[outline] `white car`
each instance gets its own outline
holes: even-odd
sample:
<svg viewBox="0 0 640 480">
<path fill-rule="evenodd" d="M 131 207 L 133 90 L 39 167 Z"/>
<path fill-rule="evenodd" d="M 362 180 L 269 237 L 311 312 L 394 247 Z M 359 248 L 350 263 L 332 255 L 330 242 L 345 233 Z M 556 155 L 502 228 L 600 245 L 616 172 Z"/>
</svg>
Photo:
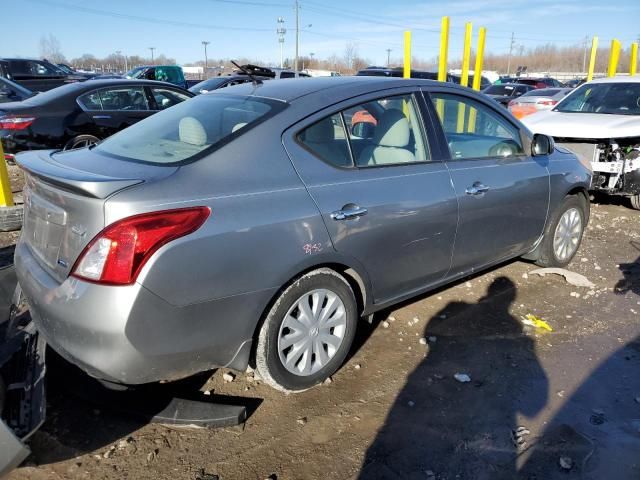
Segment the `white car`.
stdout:
<svg viewBox="0 0 640 480">
<path fill-rule="evenodd" d="M 614 194 L 630 196 L 633 208 L 640 209 L 640 76 L 598 79 L 584 84 L 577 88 L 560 102 L 551 110 L 544 111 L 525 117 L 521 121 L 533 132 L 553 136 L 557 144 L 568 148 L 584 159 L 591 162 L 593 172 L 592 189 Z"/>
</svg>

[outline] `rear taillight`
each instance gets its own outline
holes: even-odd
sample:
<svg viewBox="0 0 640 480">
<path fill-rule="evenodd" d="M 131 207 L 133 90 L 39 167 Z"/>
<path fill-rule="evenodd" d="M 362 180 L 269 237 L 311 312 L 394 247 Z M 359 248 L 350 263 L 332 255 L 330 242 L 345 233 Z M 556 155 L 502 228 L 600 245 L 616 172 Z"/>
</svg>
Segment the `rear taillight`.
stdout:
<svg viewBox="0 0 640 480">
<path fill-rule="evenodd" d="M 211 213 L 209 207 L 190 208 L 162 211 L 133 216 L 118 221 L 107 227 L 90 242 L 79 257 L 71 272 L 73 276 L 96 283 L 114 285 L 127 285 L 133 283 L 147 260 L 162 246 L 174 240 L 189 234 L 199 229 Z"/>
<path fill-rule="evenodd" d="M 9 130 L 22 130 L 28 127 L 35 121 L 36 117 L 18 116 L 4 116 L 0 118 L 0 129 Z"/>
<path fill-rule="evenodd" d="M 559 102 L 552 100 L 538 100 L 536 103 L 539 105 L 548 106 L 552 106 L 557 104 Z"/>
</svg>

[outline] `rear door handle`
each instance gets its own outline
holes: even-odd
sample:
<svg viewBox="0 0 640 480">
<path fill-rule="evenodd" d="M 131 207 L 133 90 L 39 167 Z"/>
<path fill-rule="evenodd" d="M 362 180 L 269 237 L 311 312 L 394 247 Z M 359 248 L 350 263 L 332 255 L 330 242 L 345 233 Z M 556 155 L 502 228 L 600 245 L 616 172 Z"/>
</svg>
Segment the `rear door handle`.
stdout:
<svg viewBox="0 0 640 480">
<path fill-rule="evenodd" d="M 93 115 L 92 118 L 95 119 L 109 119 L 112 117 L 109 115 Z"/>
<path fill-rule="evenodd" d="M 367 213 L 367 209 L 365 208 L 355 206 L 350 208 L 345 208 L 346 206 L 343 209 L 332 212 L 330 215 L 332 219 L 337 221 L 342 220 L 346 220 L 356 218 L 364 215 Z"/>
<path fill-rule="evenodd" d="M 489 191 L 489 187 L 486 186 L 480 182 L 475 182 L 472 186 L 468 187 L 465 191 L 467 195 L 479 195 L 485 193 Z"/>
</svg>

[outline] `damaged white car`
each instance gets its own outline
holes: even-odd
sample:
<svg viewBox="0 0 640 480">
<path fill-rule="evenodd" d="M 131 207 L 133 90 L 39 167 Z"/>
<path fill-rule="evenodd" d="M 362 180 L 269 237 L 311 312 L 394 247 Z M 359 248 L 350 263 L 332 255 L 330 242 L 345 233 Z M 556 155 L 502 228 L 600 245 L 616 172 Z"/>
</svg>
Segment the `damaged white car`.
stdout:
<svg viewBox="0 0 640 480">
<path fill-rule="evenodd" d="M 537 113 L 521 119 L 523 123 L 535 133 L 541 133 L 554 137 L 557 145 L 563 146 L 573 151 L 582 159 L 591 163 L 593 171 L 592 190 L 602 191 L 606 193 L 629 196 L 634 209 L 640 209 L 640 76 L 598 79 L 584 84 L 563 99 L 554 109 Z"/>
</svg>

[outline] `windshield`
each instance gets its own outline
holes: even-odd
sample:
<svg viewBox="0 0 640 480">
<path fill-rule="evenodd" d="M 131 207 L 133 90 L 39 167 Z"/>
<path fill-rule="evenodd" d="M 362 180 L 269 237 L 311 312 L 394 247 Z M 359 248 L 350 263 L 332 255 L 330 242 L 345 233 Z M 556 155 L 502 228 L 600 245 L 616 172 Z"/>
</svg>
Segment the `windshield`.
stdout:
<svg viewBox="0 0 640 480">
<path fill-rule="evenodd" d="M 579 87 L 570 95 L 560 102 L 554 110 L 559 112 L 574 113 L 594 113 L 624 115 L 640 115 L 640 83 L 602 83 L 586 84 Z"/>
<path fill-rule="evenodd" d="M 140 162 L 158 164 L 173 164 L 200 157 L 204 154 L 241 135 L 285 106 L 283 102 L 253 97 L 211 94 L 196 97 L 154 115 L 110 137 L 95 147 L 96 151 Z"/>
<path fill-rule="evenodd" d="M 513 94 L 515 87 L 510 85 L 492 85 L 484 90 L 484 94 L 496 95 L 500 95 L 509 96 Z"/>
<path fill-rule="evenodd" d="M 141 73 L 145 70 L 146 70 L 146 67 L 137 67 L 125 73 L 125 77 L 133 79 L 138 78 Z"/>
</svg>

